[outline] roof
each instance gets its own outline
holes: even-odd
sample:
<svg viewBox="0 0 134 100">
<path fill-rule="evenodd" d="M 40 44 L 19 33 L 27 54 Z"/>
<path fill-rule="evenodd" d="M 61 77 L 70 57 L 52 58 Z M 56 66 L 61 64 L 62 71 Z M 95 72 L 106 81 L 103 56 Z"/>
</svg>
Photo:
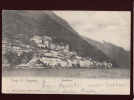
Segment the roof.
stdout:
<svg viewBox="0 0 134 100">
<path fill-rule="evenodd" d="M 43 56 L 41 57 L 52 58 L 57 58 L 59 57 L 49 56 Z"/>
</svg>

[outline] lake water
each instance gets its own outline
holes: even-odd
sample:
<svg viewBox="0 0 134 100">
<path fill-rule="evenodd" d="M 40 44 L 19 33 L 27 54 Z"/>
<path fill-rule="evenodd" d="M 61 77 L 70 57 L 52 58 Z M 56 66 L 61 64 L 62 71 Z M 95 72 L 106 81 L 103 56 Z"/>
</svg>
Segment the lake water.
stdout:
<svg viewBox="0 0 134 100">
<path fill-rule="evenodd" d="M 38 77 L 65 77 L 80 78 L 116 78 L 121 79 L 126 78 L 130 78 L 130 69 L 121 69 L 117 68 L 109 69 L 89 69 L 85 68 L 81 69 L 81 68 L 74 69 L 70 68 L 65 68 L 67 69 L 3 69 L 2 72 L 2 76 L 7 77 L 11 77 L 15 76 L 17 77 L 22 76 L 27 77 L 25 76 L 31 77 L 35 77 L 33 76 Z"/>
</svg>

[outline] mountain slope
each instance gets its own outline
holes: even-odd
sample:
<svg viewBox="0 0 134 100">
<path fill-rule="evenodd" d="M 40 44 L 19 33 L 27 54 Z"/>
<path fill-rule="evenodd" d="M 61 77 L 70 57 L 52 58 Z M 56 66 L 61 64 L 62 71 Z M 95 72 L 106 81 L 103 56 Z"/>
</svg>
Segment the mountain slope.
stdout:
<svg viewBox="0 0 134 100">
<path fill-rule="evenodd" d="M 29 45 L 33 45 L 32 44 L 30 40 L 32 37 L 36 35 L 41 36 L 48 36 L 52 38 L 54 43 L 59 43 L 63 42 L 69 45 L 70 49 L 70 51 L 74 51 L 78 53 L 77 54 L 83 57 L 90 57 L 98 61 L 106 61 L 111 62 L 115 64 L 113 61 L 109 61 L 109 57 L 108 57 L 102 52 L 95 47 L 90 44 L 80 37 L 76 31 L 70 27 L 70 25 L 64 20 L 56 15 L 52 12 L 36 11 L 22 11 L 17 10 L 17 11 L 3 11 L 2 22 L 3 37 L 9 39 L 9 42 L 14 43 L 18 43 L 15 41 L 18 41 L 23 44 Z"/>
<path fill-rule="evenodd" d="M 114 45 L 110 43 L 105 42 L 105 41 L 102 43 L 101 43 L 97 41 L 95 41 L 89 38 L 82 36 L 80 36 L 90 44 L 96 47 L 103 52 L 110 58 L 116 62 L 119 67 L 128 68 L 130 67 L 130 52 L 125 50 L 122 48 Z"/>
</svg>

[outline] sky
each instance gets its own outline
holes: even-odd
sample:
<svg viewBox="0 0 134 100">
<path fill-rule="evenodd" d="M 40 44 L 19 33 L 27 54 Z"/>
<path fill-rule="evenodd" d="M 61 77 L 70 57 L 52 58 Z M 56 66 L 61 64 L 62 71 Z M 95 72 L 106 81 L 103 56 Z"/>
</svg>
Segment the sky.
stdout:
<svg viewBox="0 0 134 100">
<path fill-rule="evenodd" d="M 131 13 L 128 11 L 53 11 L 55 14 L 67 21 L 72 28 L 81 35 L 84 36 L 85 36 L 97 41 L 102 42 L 103 40 L 124 48 L 125 50 L 129 51 L 130 49 L 130 42 L 131 24 Z"/>
</svg>

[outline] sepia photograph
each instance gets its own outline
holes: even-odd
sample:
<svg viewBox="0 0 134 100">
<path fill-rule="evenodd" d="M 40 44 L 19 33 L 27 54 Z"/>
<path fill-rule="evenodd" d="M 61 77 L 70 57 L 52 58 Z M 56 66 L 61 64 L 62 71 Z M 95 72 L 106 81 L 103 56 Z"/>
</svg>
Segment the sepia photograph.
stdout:
<svg viewBox="0 0 134 100">
<path fill-rule="evenodd" d="M 3 10 L 2 13 L 2 93 L 23 94 L 84 94 L 88 95 L 97 94 L 106 95 L 104 94 L 117 95 L 130 95 L 130 69 L 131 65 L 130 60 L 130 51 L 131 17 L 131 11 L 83 11 L 45 10 Z"/>
</svg>

